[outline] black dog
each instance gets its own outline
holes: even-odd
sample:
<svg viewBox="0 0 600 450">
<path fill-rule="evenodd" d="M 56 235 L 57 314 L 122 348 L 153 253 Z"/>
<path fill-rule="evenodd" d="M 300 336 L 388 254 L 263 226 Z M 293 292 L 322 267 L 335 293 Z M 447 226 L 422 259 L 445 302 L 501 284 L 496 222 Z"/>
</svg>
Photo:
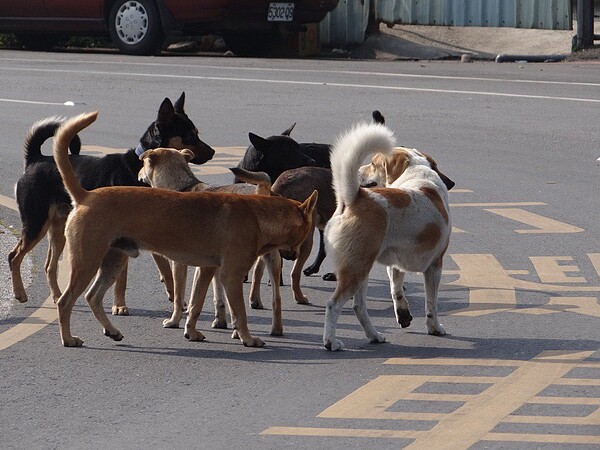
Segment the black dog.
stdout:
<svg viewBox="0 0 600 450">
<path fill-rule="evenodd" d="M 8 257 L 12 277 L 14 297 L 22 303 L 28 300 L 23 284 L 20 271 L 22 260 L 48 232 L 49 246 L 45 267 L 46 276 L 54 299 L 58 299 L 61 293 L 57 280 L 58 259 L 65 245 L 64 230 L 67 216 L 71 208 L 71 201 L 65 190 L 53 158 L 41 154 L 41 146 L 46 139 L 52 136 L 62 121 L 54 118 L 35 123 L 31 128 L 25 141 L 25 169 L 15 188 L 16 198 L 22 223 L 22 229 L 19 241 Z M 88 190 L 100 187 L 121 185 L 142 186 L 138 179 L 138 173 L 142 166 L 139 156 L 146 150 L 160 147 L 189 148 L 196 156 L 191 162 L 201 164 L 211 159 L 215 153 L 214 149 L 199 139 L 197 128 L 184 112 L 185 92 L 180 97 L 174 104 L 166 97 L 160 106 L 157 118 L 148 128 L 141 138 L 137 147 L 122 154 L 112 154 L 101 157 L 78 155 L 80 144 L 78 138 L 71 142 L 71 162 L 83 187 Z M 127 314 L 124 298 L 126 275 L 125 270 L 117 283 L 113 314 Z M 158 266 L 162 269 L 170 270 L 168 264 Z"/>
</svg>

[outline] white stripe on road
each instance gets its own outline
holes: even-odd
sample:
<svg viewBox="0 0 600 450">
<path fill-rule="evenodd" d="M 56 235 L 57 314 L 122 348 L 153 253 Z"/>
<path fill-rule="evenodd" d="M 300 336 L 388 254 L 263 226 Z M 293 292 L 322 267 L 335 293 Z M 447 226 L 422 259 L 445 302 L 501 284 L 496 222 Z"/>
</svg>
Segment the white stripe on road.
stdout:
<svg viewBox="0 0 600 450">
<path fill-rule="evenodd" d="M 600 99 L 569 97 L 539 95 L 519 94 L 466 90 L 420 88 L 397 86 L 386 86 L 367 84 L 345 83 L 339 83 L 323 81 L 274 80 L 268 79 L 233 77 L 202 76 L 196 75 L 155 74 L 126 72 L 91 71 L 84 71 L 49 69 L 33 69 L 29 68 L 27 72 L 52 73 L 60 73 L 86 75 L 116 76 L 138 78 L 154 78 L 192 80 L 227 81 L 254 83 L 266 83 L 275 84 L 332 87 L 367 89 L 412 92 L 422 92 L 444 94 L 452 94 L 485 96 L 547 100 L 593 103 L 600 103 Z M 0 70 L 15 71 L 21 71 L 24 69 L 18 68 L 0 68 Z"/>
</svg>

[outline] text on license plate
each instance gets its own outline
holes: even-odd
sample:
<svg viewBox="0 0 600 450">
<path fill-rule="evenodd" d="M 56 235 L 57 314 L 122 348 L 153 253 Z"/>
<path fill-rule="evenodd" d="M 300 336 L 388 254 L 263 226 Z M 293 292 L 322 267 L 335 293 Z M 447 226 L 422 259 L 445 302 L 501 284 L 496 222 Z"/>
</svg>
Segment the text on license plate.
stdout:
<svg viewBox="0 0 600 450">
<path fill-rule="evenodd" d="M 267 17 L 267 21 L 293 21 L 294 3 L 271 2 L 269 5 Z"/>
</svg>

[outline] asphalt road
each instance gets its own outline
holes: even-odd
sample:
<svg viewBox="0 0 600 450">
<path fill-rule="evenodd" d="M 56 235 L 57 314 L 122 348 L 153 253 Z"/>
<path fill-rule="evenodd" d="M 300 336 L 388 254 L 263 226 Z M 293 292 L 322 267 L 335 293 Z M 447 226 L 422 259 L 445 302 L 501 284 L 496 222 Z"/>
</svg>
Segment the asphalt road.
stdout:
<svg viewBox="0 0 600 450">
<path fill-rule="evenodd" d="M 141 58 L 112 54 L 45 53 L 0 51 L 0 248 L 0 448 L 341 448 L 546 448 L 597 448 L 600 444 L 600 272 L 599 129 L 600 88 L 597 63 L 523 64 L 245 59 L 177 56 Z M 338 334 L 348 349 L 338 353 L 326 352 L 321 343 L 325 304 L 335 285 L 316 276 L 304 277 L 303 288 L 313 305 L 299 306 L 293 302 L 289 285 L 289 262 L 284 268 L 284 337 L 269 337 L 271 310 L 249 311 L 250 331 L 266 341 L 266 348 L 250 349 L 231 339 L 227 331 L 210 329 L 210 298 L 200 322 L 207 342 L 187 342 L 181 330 L 166 330 L 160 325 L 170 309 L 149 254 L 131 262 L 127 298 L 132 315 L 112 319 L 126 337 L 118 344 L 106 338 L 82 298 L 72 316 L 72 329 L 85 341 L 84 348 L 63 348 L 43 272 L 45 241 L 29 256 L 23 270 L 30 301 L 21 305 L 12 299 L 6 254 L 15 244 L 21 221 L 14 208 L 13 187 L 22 171 L 22 141 L 31 123 L 43 117 L 100 110 L 99 120 L 81 135 L 87 151 L 99 154 L 135 146 L 165 97 L 173 99 L 186 91 L 186 111 L 201 131 L 202 139 L 220 149 L 215 158 L 196 172 L 205 181 L 226 184 L 233 180 L 226 169 L 238 162 L 249 131 L 265 136 L 278 133 L 297 121 L 293 135 L 298 141 L 333 142 L 339 133 L 379 109 L 403 145 L 417 147 L 435 157 L 441 170 L 458 183 L 450 195 L 454 232 L 447 255 L 440 298 L 441 319 L 449 334 L 441 338 L 426 333 L 421 274 L 407 276 L 406 289 L 415 321 L 403 331 L 395 322 L 384 268 L 376 267 L 370 275 L 369 310 L 377 328 L 387 336 L 388 344 L 369 345 L 348 303 L 340 319 Z M 262 292 L 267 305 L 271 290 L 264 282 Z M 321 272 L 333 270 L 328 259 Z"/>
</svg>

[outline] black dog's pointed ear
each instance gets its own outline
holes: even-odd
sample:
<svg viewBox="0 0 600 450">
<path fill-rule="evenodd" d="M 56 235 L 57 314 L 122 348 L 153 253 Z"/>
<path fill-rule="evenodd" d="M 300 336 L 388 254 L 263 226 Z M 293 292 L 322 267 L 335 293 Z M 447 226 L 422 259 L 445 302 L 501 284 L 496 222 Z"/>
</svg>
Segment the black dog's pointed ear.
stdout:
<svg viewBox="0 0 600 450">
<path fill-rule="evenodd" d="M 291 136 L 290 135 L 292 131 L 296 125 L 296 123 L 293 123 L 292 125 L 281 133 L 281 135 L 287 136 Z"/>
<path fill-rule="evenodd" d="M 185 96 L 185 92 L 182 92 L 181 96 L 177 99 L 174 105 L 174 109 L 176 113 L 184 113 Z"/>
<path fill-rule="evenodd" d="M 270 149 L 270 142 L 266 139 L 259 136 L 251 132 L 249 132 L 249 139 L 252 144 L 257 151 L 262 152 L 264 153 Z"/>
<path fill-rule="evenodd" d="M 169 98 L 165 98 L 161 104 L 158 112 L 157 123 L 167 123 L 172 120 L 175 114 L 174 108 Z"/>
<path fill-rule="evenodd" d="M 383 115 L 377 110 L 376 110 L 372 112 L 372 116 L 374 123 L 383 124 L 384 126 L 385 122 L 385 119 Z"/>
</svg>

